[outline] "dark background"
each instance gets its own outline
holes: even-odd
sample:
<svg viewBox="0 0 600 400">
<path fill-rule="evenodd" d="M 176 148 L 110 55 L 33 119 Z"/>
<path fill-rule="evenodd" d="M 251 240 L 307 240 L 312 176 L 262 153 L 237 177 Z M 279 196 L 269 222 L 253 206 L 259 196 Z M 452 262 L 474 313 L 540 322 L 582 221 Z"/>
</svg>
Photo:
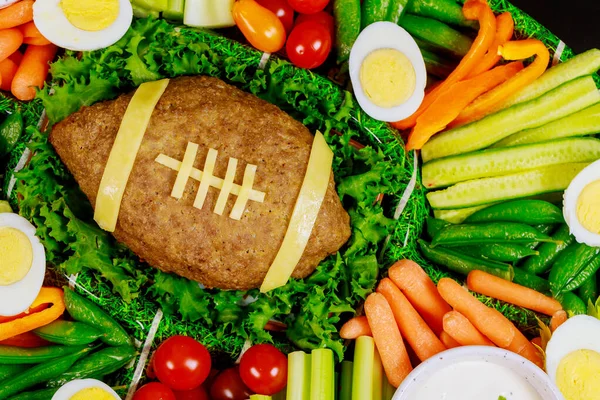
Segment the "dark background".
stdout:
<svg viewBox="0 0 600 400">
<path fill-rule="evenodd" d="M 600 0 L 511 0 L 511 3 L 518 7 L 531 16 L 556 35 L 577 53 L 582 52 L 591 48 L 600 48 Z"/>
</svg>

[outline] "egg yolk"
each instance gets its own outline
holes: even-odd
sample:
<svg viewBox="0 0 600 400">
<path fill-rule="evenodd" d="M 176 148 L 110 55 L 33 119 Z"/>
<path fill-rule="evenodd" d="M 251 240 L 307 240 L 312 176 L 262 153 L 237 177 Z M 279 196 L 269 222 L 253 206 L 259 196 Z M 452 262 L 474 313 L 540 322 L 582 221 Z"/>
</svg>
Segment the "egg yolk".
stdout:
<svg viewBox="0 0 600 400">
<path fill-rule="evenodd" d="M 399 51 L 394 49 L 385 48 L 376 50 L 370 53 L 364 60 L 361 66 L 359 78 L 366 96 L 376 105 L 381 107 L 390 108 L 400 105 L 410 98 L 414 91 L 416 86 L 416 74 L 413 65 L 406 55 Z"/>
<path fill-rule="evenodd" d="M 600 234 L 600 180 L 596 180 L 585 187 L 579 196 L 577 202 L 577 217 L 584 228 L 593 233 Z"/>
<path fill-rule="evenodd" d="M 99 31 L 105 29 L 115 22 L 119 13 L 119 0 L 61 0 L 60 5 L 66 17 L 75 27 L 85 31 Z"/>
<path fill-rule="evenodd" d="M 114 396 L 110 393 L 98 387 L 90 387 L 77 392 L 74 396 L 70 397 L 70 400 L 114 400 Z"/>
<path fill-rule="evenodd" d="M 33 251 L 31 243 L 29 239 L 24 233 L 17 229 L 9 227 L 0 227 L 0 253 L 2 256 L 0 259 L 0 286 L 10 285 L 23 279 L 29 271 L 32 265 L 33 255 Z"/>
<path fill-rule="evenodd" d="M 557 367 L 556 383 L 566 400 L 600 400 L 600 353 L 587 349 L 580 349 L 569 354 L 562 359 Z"/>
</svg>

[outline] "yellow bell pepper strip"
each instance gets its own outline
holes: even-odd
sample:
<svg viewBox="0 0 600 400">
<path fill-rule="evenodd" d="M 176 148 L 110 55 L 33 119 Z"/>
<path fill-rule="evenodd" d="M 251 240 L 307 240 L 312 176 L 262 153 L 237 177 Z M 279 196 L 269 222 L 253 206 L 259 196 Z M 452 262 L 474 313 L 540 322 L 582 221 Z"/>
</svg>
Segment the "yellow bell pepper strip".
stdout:
<svg viewBox="0 0 600 400">
<path fill-rule="evenodd" d="M 439 85 L 426 95 L 419 109 L 411 116 L 401 121 L 390 123 L 395 128 L 401 130 L 412 128 L 416 123 L 419 116 L 423 114 L 428 107 L 447 89 L 467 76 L 481 61 L 493 43 L 496 32 L 496 19 L 492 11 L 487 2 L 480 0 L 468 0 L 463 7 L 463 13 L 468 20 L 479 20 L 480 28 L 478 34 L 469 51 L 461 61 L 454 71 Z"/>
<path fill-rule="evenodd" d="M 473 77 L 491 69 L 500 61 L 501 57 L 498 53 L 498 48 L 506 43 L 512 38 L 514 31 L 514 21 L 510 12 L 504 12 L 496 17 L 496 35 L 493 43 L 481 62 L 473 69 L 469 75 L 469 77 Z"/>
<path fill-rule="evenodd" d="M 51 306 L 39 312 L 31 313 L 18 319 L 13 320 L 8 322 L 0 323 L 0 341 L 8 339 L 48 324 L 59 318 L 64 313 L 65 309 L 63 290 L 59 288 L 51 287 L 42 287 L 38 296 L 29 309 L 34 309 L 43 304 L 51 304 Z"/>
<path fill-rule="evenodd" d="M 463 125 L 480 119 L 498 110 L 509 97 L 534 81 L 544 73 L 548 66 L 550 58 L 549 52 L 544 43 L 536 39 L 528 39 L 519 41 L 509 41 L 504 45 L 499 47 L 498 52 L 505 60 L 521 60 L 536 55 L 535 59 L 531 64 L 516 75 L 501 85 L 476 99 L 473 103 L 463 110 L 457 118 L 450 126 L 455 127 Z"/>
<path fill-rule="evenodd" d="M 417 123 L 412 130 L 406 145 L 406 150 L 419 149 L 435 134 L 441 131 L 460 114 L 460 112 L 474 100 L 482 94 L 496 87 L 517 74 L 517 73 L 523 69 L 523 65 L 520 61 L 496 67 L 473 78 L 458 82 L 453 85 L 438 97 L 430 107 L 417 119 Z"/>
</svg>

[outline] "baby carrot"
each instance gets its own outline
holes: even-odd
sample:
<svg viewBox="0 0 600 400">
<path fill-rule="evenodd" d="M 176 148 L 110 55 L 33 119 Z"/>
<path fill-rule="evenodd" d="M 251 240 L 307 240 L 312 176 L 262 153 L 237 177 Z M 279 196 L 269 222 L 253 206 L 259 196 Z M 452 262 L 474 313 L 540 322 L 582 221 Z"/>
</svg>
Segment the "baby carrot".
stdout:
<svg viewBox="0 0 600 400">
<path fill-rule="evenodd" d="M 457 311 L 449 311 L 444 317 L 443 323 L 444 325 L 444 332 L 446 332 L 461 345 L 479 345 L 494 346 L 494 344 L 486 337 L 478 331 L 468 319 Z"/>
<path fill-rule="evenodd" d="M 33 8 L 34 0 L 22 0 L 6 8 L 0 10 L 0 29 L 4 29 L 16 27 L 31 21 L 33 20 Z"/>
<path fill-rule="evenodd" d="M 392 123 L 391 125 L 400 130 L 412 128 L 416 123 L 419 116 L 450 86 L 466 77 L 480 62 L 493 43 L 496 32 L 496 19 L 491 9 L 487 3 L 476 0 L 468 0 L 463 7 L 463 13 L 467 19 L 472 20 L 478 19 L 480 26 L 480 30 L 470 49 L 453 72 L 439 85 L 436 88 L 426 95 L 419 109 L 412 115 L 404 120 Z"/>
<path fill-rule="evenodd" d="M 565 322 L 566 322 L 568 317 L 566 311 L 565 311 L 561 309 L 561 310 L 555 312 L 552 316 L 550 323 L 550 328 L 553 333 L 560 325 L 561 325 Z"/>
<path fill-rule="evenodd" d="M 530 57 L 536 55 L 535 59 L 529 66 L 501 85 L 476 99 L 471 105 L 464 109 L 456 119 L 450 126 L 454 127 L 466 124 L 480 119 L 498 110 L 503 104 L 508 99 L 515 93 L 531 83 L 543 74 L 548 66 L 549 60 L 549 52 L 544 43 L 536 39 L 527 39 L 519 41 L 510 41 L 499 47 L 498 52 L 507 60 L 512 60 L 525 59 Z"/>
<path fill-rule="evenodd" d="M 500 61 L 501 57 L 498 53 L 499 46 L 503 45 L 512 38 L 514 31 L 514 21 L 510 12 L 504 12 L 496 17 L 496 34 L 493 42 L 490 48 L 479 64 L 473 69 L 469 75 L 469 77 L 474 77 L 490 69 Z"/>
<path fill-rule="evenodd" d="M 561 304 L 556 300 L 532 289 L 502 279 L 482 271 L 472 271 L 468 274 L 467 281 L 467 285 L 470 290 L 482 294 L 519 306 L 551 316 L 562 308 Z"/>
<path fill-rule="evenodd" d="M 500 347 L 514 352 L 528 359 L 543 368 L 543 364 L 536 349 L 520 331 L 504 316 L 496 310 L 488 307 L 478 300 L 459 284 L 450 278 L 442 278 L 438 283 L 438 290 L 441 296 L 457 311 L 464 315 L 478 330 L 495 344 Z"/>
<path fill-rule="evenodd" d="M 38 29 L 33 21 L 31 21 L 19 27 L 19 28 L 23 34 L 24 40 L 23 40 L 25 44 L 42 45 L 47 45 L 51 43 L 49 40 L 44 37 Z"/>
<path fill-rule="evenodd" d="M 341 338 L 346 339 L 355 339 L 361 336 L 372 336 L 371 328 L 369 326 L 368 321 L 366 316 L 359 316 L 351 319 L 346 322 L 341 328 L 339 333 Z"/>
<path fill-rule="evenodd" d="M 18 65 L 21 63 L 23 56 L 23 54 L 18 50 L 16 51 L 8 57 L 11 60 L 16 64 Z"/>
<path fill-rule="evenodd" d="M 389 269 L 388 274 L 391 280 L 401 289 L 403 293 L 436 335 L 439 335 L 443 329 L 443 324 L 442 322 L 444 314 L 451 311 L 451 307 L 444 301 L 438 292 L 435 285 L 424 270 L 416 263 L 410 260 L 404 259 L 398 261 Z"/>
<path fill-rule="evenodd" d="M 381 360 L 389 382 L 397 388 L 410 372 L 412 368 L 402 337 L 395 320 L 390 306 L 383 295 L 378 293 L 372 293 L 367 298 L 364 305 L 365 312 L 370 326 L 373 333 L 373 338 L 381 356 Z"/>
<path fill-rule="evenodd" d="M 462 346 L 460 344 L 446 332 L 442 331 L 441 335 L 440 333 L 440 338 L 441 342 L 445 345 L 445 347 L 449 349 L 458 347 Z"/>
<path fill-rule="evenodd" d="M 388 278 L 384 278 L 379 284 L 377 288 L 377 292 L 382 294 L 390 305 L 401 334 L 412 348 L 419 359 L 423 361 L 447 349 L 446 348 L 414 308 L 405 296 L 395 284 Z"/>
<path fill-rule="evenodd" d="M 20 64 L 12 83 L 11 90 L 14 96 L 20 100 L 30 100 L 34 98 L 36 93 L 35 87 L 42 88 L 49 69 L 49 63 L 55 56 L 57 49 L 56 45 L 52 45 L 41 46 L 29 45 Z"/>
<path fill-rule="evenodd" d="M 20 30 L 15 28 L 0 30 L 0 61 L 1 61 L 7 58 L 17 51 L 23 42 L 23 36 Z"/>
<path fill-rule="evenodd" d="M 533 338 L 531 341 L 532 344 L 541 348 L 542 348 L 542 340 L 540 336 Z"/>
<path fill-rule="evenodd" d="M 12 82 L 18 68 L 18 65 L 9 58 L 8 58 L 0 62 L 0 72 L 1 80 L 0 89 L 6 91 L 10 91 Z"/>
</svg>

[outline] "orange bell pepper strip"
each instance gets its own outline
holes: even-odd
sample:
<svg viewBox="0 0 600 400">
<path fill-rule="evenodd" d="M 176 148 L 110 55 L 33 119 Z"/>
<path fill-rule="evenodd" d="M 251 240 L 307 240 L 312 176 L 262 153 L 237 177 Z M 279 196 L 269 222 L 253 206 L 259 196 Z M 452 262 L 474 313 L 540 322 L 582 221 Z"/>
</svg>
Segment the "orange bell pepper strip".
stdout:
<svg viewBox="0 0 600 400">
<path fill-rule="evenodd" d="M 43 304 L 51 304 L 51 306 L 41 311 L 26 315 L 8 322 L 0 323 L 0 341 L 8 339 L 48 324 L 59 318 L 65 312 L 64 294 L 62 289 L 53 287 L 42 287 L 38 296 L 29 309 L 34 309 Z"/>
<path fill-rule="evenodd" d="M 472 20 L 478 19 L 480 25 L 480 29 L 477 36 L 470 49 L 453 72 L 439 85 L 426 95 L 419 109 L 411 116 L 401 121 L 391 123 L 391 125 L 397 129 L 402 130 L 412 128 L 416 123 L 418 117 L 447 89 L 455 83 L 466 77 L 482 59 L 493 43 L 496 32 L 496 19 L 491 9 L 486 2 L 482 2 L 478 0 L 468 0 L 463 7 L 463 13 L 467 19 Z"/>
<path fill-rule="evenodd" d="M 8 346 L 12 346 L 24 348 L 35 348 L 50 345 L 50 342 L 47 341 L 34 334 L 33 332 L 26 332 L 2 341 L 0 341 L 0 345 Z"/>
<path fill-rule="evenodd" d="M 473 77 L 491 69 L 500 61 L 501 57 L 498 53 L 498 48 L 506 43 L 512 38 L 514 31 L 514 21 L 510 12 L 505 12 L 496 17 L 496 35 L 492 45 L 480 63 L 473 69 L 469 75 L 469 77 Z"/>
<path fill-rule="evenodd" d="M 528 39 L 517 41 L 509 41 L 504 45 L 499 47 L 499 52 L 505 60 L 521 60 L 536 55 L 535 60 L 528 66 L 512 78 L 494 89 L 476 99 L 473 103 L 463 110 L 457 118 L 450 126 L 454 127 L 466 124 L 480 119 L 498 110 L 509 97 L 534 81 L 545 72 L 548 66 L 550 58 L 549 52 L 546 46 L 540 41 L 536 39 Z"/>
<path fill-rule="evenodd" d="M 482 94 L 494 88 L 512 77 L 522 70 L 524 66 L 522 62 L 518 61 L 505 65 L 499 66 L 489 71 L 483 73 L 473 78 L 456 83 L 438 97 L 430 107 L 417 119 L 417 123 L 411 132 L 406 145 L 406 150 L 419 149 L 435 134 L 443 130 L 450 122 L 456 118 L 465 107 Z"/>
</svg>

